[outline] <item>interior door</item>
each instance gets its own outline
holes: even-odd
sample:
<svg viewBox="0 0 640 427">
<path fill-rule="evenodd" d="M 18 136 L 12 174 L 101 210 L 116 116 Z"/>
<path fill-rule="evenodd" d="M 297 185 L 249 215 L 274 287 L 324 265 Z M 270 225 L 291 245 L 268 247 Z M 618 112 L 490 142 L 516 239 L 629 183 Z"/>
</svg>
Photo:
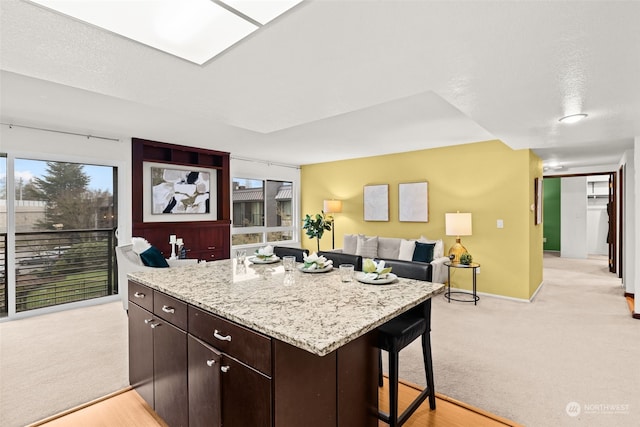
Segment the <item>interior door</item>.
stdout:
<svg viewBox="0 0 640 427">
<path fill-rule="evenodd" d="M 608 259 L 609 267 L 609 271 L 615 273 L 616 269 L 617 248 L 616 241 L 617 225 L 616 202 L 616 194 L 615 190 L 616 186 L 616 176 L 614 172 L 609 175 L 609 185 L 607 209 L 608 217 L 608 232 L 607 236 L 608 250 L 609 255 Z"/>
</svg>

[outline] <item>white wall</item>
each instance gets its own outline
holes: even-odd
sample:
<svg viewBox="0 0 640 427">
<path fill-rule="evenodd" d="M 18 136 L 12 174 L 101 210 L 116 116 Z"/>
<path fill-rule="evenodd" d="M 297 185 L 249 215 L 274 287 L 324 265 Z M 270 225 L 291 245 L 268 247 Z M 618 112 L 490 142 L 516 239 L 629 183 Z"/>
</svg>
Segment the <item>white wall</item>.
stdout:
<svg viewBox="0 0 640 427">
<path fill-rule="evenodd" d="M 569 258 L 587 258 L 587 210 L 586 187 L 586 176 L 579 177 L 561 178 L 561 256 Z"/>
<path fill-rule="evenodd" d="M 607 241 L 608 227 L 609 220 L 606 206 L 599 205 L 593 206 L 589 205 L 587 212 L 587 253 L 590 255 L 608 255 L 608 245 Z"/>
<path fill-rule="evenodd" d="M 640 268 L 636 267 L 636 264 L 640 255 L 640 161 L 640 136 L 635 138 L 634 146 L 633 167 L 627 172 L 628 180 L 627 188 L 631 187 L 633 195 L 627 199 L 627 227 L 630 227 L 626 235 L 634 238 L 632 242 L 630 238 L 627 238 L 627 242 L 628 252 L 625 258 L 626 264 L 629 268 L 629 278 L 634 278 L 626 282 L 627 292 L 631 292 L 635 294 L 635 304 L 634 313 L 640 316 Z"/>
</svg>

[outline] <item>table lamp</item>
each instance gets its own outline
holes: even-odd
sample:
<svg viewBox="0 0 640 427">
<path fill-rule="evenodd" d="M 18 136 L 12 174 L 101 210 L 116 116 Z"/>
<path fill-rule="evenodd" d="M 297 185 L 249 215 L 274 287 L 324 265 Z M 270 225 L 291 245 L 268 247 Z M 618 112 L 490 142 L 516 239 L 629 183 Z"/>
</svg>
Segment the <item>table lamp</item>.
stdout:
<svg viewBox="0 0 640 427">
<path fill-rule="evenodd" d="M 460 242 L 460 236 L 468 236 L 472 235 L 472 213 L 462 213 L 458 212 L 456 213 L 445 213 L 446 235 L 449 236 L 456 236 L 456 243 L 449 249 L 449 258 L 453 255 L 452 262 L 456 264 L 460 262 L 460 255 L 468 251 Z"/>
<path fill-rule="evenodd" d="M 329 216 L 331 224 L 332 238 L 332 249 L 335 249 L 335 245 L 334 218 L 333 213 L 342 213 L 342 201 L 338 200 L 324 200 L 323 205 L 323 212 L 326 214 L 330 214 Z"/>
</svg>

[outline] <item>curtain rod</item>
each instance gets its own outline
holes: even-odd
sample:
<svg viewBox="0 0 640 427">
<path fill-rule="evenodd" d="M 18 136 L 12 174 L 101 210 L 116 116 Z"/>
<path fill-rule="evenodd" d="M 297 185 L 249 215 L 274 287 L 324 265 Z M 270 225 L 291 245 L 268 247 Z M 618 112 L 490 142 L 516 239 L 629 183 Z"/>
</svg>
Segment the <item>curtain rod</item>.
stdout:
<svg viewBox="0 0 640 427">
<path fill-rule="evenodd" d="M 10 129 L 14 127 L 29 129 L 34 130 L 44 131 L 69 135 L 86 137 L 88 139 L 97 139 L 118 142 L 121 140 L 116 138 L 105 137 L 71 132 L 44 128 L 8 123 L 2 122 L 1 125 L 7 125 Z"/>
<path fill-rule="evenodd" d="M 265 164 L 269 166 L 273 166 L 272 165 L 276 166 L 287 167 L 296 169 L 300 169 L 300 166 L 299 166 L 288 164 L 274 162 L 263 160 L 248 158 L 239 157 L 231 155 L 231 159 L 236 160 Z"/>
</svg>

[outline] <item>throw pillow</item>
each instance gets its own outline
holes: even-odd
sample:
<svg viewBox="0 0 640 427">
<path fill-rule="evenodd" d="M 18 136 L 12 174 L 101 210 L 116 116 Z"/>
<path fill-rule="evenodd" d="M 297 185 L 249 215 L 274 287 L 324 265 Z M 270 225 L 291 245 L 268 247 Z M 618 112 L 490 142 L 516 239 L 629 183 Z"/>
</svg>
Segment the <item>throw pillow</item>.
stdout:
<svg viewBox="0 0 640 427">
<path fill-rule="evenodd" d="M 358 236 L 354 234 L 345 234 L 343 238 L 343 252 L 346 253 L 350 254 L 354 254 L 356 253 L 357 243 L 357 238 Z"/>
<path fill-rule="evenodd" d="M 139 255 L 151 247 L 151 245 L 145 238 L 139 237 L 132 237 L 131 239 L 132 247 L 132 251 Z"/>
<path fill-rule="evenodd" d="M 415 249 L 415 240 L 410 240 L 402 239 L 400 243 L 400 248 L 398 258 L 401 260 L 412 261 L 413 256 Z"/>
<path fill-rule="evenodd" d="M 435 243 L 433 258 L 435 259 L 439 258 L 444 257 L 444 244 L 442 239 L 435 240 L 431 240 L 423 236 L 422 235 L 418 241 L 422 243 Z"/>
<path fill-rule="evenodd" d="M 372 259 L 377 257 L 378 241 L 378 236 L 371 237 L 367 237 L 362 235 L 358 235 L 356 251 L 356 255 L 360 255 L 364 258 L 370 258 Z"/>
<path fill-rule="evenodd" d="M 427 243 L 415 242 L 415 248 L 412 260 L 413 261 L 425 262 L 430 263 L 433 259 L 433 255 L 434 251 L 435 243 Z"/>
<path fill-rule="evenodd" d="M 145 265 L 150 267 L 165 268 L 170 267 L 166 260 L 162 254 L 158 249 L 151 245 L 148 249 L 141 253 L 140 252 L 140 257 Z"/>
</svg>

